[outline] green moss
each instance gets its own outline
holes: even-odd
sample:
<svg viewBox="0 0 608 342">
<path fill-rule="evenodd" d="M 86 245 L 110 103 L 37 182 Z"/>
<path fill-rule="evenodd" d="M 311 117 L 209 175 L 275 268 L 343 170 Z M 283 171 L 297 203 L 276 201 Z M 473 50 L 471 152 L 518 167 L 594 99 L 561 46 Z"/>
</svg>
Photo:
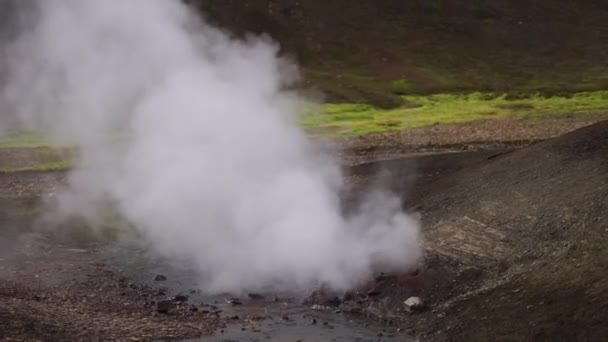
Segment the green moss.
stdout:
<svg viewBox="0 0 608 342">
<path fill-rule="evenodd" d="M 414 88 L 411 82 L 405 79 L 398 79 L 400 80 L 393 81 L 391 85 L 392 85 L 392 91 L 394 94 L 401 95 L 405 95 L 412 91 L 413 87 Z"/>
<path fill-rule="evenodd" d="M 0 148 L 15 148 L 26 147 L 30 148 L 37 147 L 48 147 L 52 144 L 43 136 L 39 134 L 33 133 L 18 133 L 5 136 L 0 136 Z"/>
<path fill-rule="evenodd" d="M 544 115 L 573 114 L 583 112 L 608 111 L 608 91 L 594 91 L 574 94 L 570 96 L 548 96 L 534 95 L 512 99 L 505 95 L 498 95 L 491 93 L 415 95 L 403 96 L 404 103 L 408 103 L 408 106 L 390 110 L 384 110 L 363 104 L 329 104 L 325 106 L 325 111 L 321 113 L 313 113 L 303 118 L 302 122 L 305 127 L 313 131 L 338 135 L 360 135 L 427 126 L 439 123 L 459 123 L 503 117 L 535 118 Z"/>
<path fill-rule="evenodd" d="M 23 172 L 44 172 L 59 171 L 66 170 L 72 167 L 71 163 L 66 161 L 54 161 L 56 162 L 43 163 L 31 165 L 20 167 L 10 167 L 0 168 L 0 174 L 14 173 Z"/>
</svg>

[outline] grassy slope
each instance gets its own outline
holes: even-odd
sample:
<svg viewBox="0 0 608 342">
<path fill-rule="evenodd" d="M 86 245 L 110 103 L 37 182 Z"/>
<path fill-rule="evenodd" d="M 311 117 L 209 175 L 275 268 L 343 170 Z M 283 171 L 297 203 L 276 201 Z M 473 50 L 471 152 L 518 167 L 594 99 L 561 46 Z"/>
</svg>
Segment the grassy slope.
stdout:
<svg viewBox="0 0 608 342">
<path fill-rule="evenodd" d="M 565 0 L 402 0 L 331 1 L 311 0 L 298 2 L 265 0 L 188 0 L 196 5 L 213 21 L 238 35 L 247 32 L 267 33 L 277 40 L 286 54 L 293 56 L 301 65 L 306 87 L 320 89 L 328 103 L 325 113 L 304 118 L 305 126 L 316 131 L 343 134 L 362 134 L 413 127 L 445 122 L 459 122 L 516 115 L 526 117 L 538 114 L 557 114 L 608 109 L 605 90 L 608 86 L 608 51 L 602 42 L 608 41 L 608 5 L 598 0 L 569 1 Z M 495 97 L 489 93 L 508 95 Z"/>
</svg>

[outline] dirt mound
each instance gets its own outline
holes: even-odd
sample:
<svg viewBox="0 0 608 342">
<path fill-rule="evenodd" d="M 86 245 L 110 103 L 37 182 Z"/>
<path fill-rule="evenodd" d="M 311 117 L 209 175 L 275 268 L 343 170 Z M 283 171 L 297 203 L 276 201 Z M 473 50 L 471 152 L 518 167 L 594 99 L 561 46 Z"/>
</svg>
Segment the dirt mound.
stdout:
<svg viewBox="0 0 608 342">
<path fill-rule="evenodd" d="M 444 270 L 446 274 L 426 289 L 450 292 L 449 296 L 428 292 L 435 310 L 417 317 L 417 323 L 427 336 L 439 340 L 475 341 L 498 340 L 602 340 L 608 333 L 608 282 L 604 276 L 608 266 L 608 122 L 602 122 L 526 148 L 493 156 L 487 160 L 426 184 L 426 189 L 416 202 L 422 214 L 427 248 L 430 256 L 450 261 L 453 265 Z M 476 270 L 474 279 L 468 282 L 461 278 L 463 271 L 470 272 L 471 268 Z"/>
<path fill-rule="evenodd" d="M 608 223 L 608 122 L 603 122 L 524 149 L 496 156 L 484 164 L 460 172 L 449 179 L 444 179 L 433 184 L 434 193 L 418 202 L 425 215 L 430 248 L 460 258 L 478 258 L 517 260 L 523 257 L 532 258 L 555 252 L 555 248 L 564 241 L 571 242 L 563 248 L 573 249 L 573 245 L 580 245 L 586 249 L 602 245 Z M 465 227 L 466 231 L 484 236 L 491 232 L 496 233 L 496 238 L 492 238 L 492 248 L 476 247 L 460 241 L 454 236 L 453 227 Z M 434 240 L 442 240 L 440 245 Z"/>
<path fill-rule="evenodd" d="M 608 281 L 605 277 L 608 265 L 608 122 L 603 122 L 517 150 L 485 151 L 422 156 L 360 165 L 350 168 L 352 176 L 362 187 L 379 172 L 391 178 L 390 189 L 403 192 L 405 207 L 421 212 L 427 255 L 419 270 L 407 275 L 386 277 L 360 290 L 363 294 L 371 289 L 380 294 L 372 298 L 363 298 L 363 303 L 355 305 L 354 310 L 393 321 L 413 335 L 432 341 L 519 341 L 540 340 L 563 341 L 602 341 L 608 332 Z M 408 313 L 402 302 L 411 296 L 420 296 L 429 309 L 421 313 Z"/>
</svg>

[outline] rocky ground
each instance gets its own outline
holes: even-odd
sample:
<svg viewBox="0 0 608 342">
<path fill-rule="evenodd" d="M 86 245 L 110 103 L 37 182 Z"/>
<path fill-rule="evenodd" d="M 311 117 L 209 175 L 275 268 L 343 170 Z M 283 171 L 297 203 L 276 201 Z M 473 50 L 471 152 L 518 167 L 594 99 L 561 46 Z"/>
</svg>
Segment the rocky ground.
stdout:
<svg viewBox="0 0 608 342">
<path fill-rule="evenodd" d="M 168 295 L 165 291 L 131 282 L 112 268 L 98 260 L 92 250 L 59 244 L 46 235 L 38 233 L 19 234 L 9 245 L 4 235 L 4 246 L 0 261 L 0 339 L 8 341 L 106 341 L 110 340 L 133 341 L 160 339 L 167 340 L 199 337 L 223 327 L 225 319 L 214 310 L 194 307 Z"/>
<path fill-rule="evenodd" d="M 510 140 L 498 135 L 485 136 L 491 150 L 477 150 L 472 142 L 482 139 L 484 123 L 473 127 L 441 126 L 425 129 L 446 132 L 457 130 L 458 134 L 438 134 L 436 140 L 427 140 L 424 146 L 445 147 L 448 154 L 426 154 L 429 150 L 401 137 L 364 138 L 381 149 L 353 147 L 345 163 L 351 189 L 347 202 L 356 202 L 360 192 L 380 178 L 385 186 L 403 195 L 404 209 L 420 213 L 423 222 L 426 256 L 417 269 L 405 275 L 382 275 L 365 286 L 339 298 L 332 294 L 318 293 L 307 303 L 331 311 L 351 312 L 385 322 L 389 331 L 403 330 L 426 341 L 520 341 L 525 340 L 576 341 L 602 341 L 608 334 L 608 283 L 604 277 L 608 264 L 606 249 L 608 226 L 608 123 L 600 123 L 523 148 L 518 146 L 575 129 L 584 123 L 574 121 L 570 127 L 561 120 L 554 125 L 536 126 L 539 131 L 516 129 L 523 123 L 508 123 Z M 139 340 L 192 338 L 220 329 L 232 318 L 211 308 L 184 303 L 156 287 L 139 283 L 99 260 L 95 253 L 96 245 L 68 239 L 33 228 L 31 219 L 37 212 L 41 198 L 60 189 L 65 183 L 66 172 L 0 174 L 0 221 L 2 225 L 0 244 L 0 340 Z M 424 152 L 414 157 L 394 158 L 409 151 Z M 414 305 L 404 305 L 408 298 Z"/>
<path fill-rule="evenodd" d="M 608 253 L 606 249 L 608 225 L 608 122 L 603 122 L 525 148 L 498 152 L 475 160 L 458 168 L 448 168 L 436 175 L 436 168 L 408 192 L 403 192 L 407 209 L 411 208 L 422 214 L 427 258 L 414 275 L 386 277 L 372 285 L 375 296 L 371 298 L 363 292 L 362 301 L 353 308 L 380 317 L 392 319 L 410 329 L 412 334 L 433 341 L 543 340 L 552 341 L 603 341 L 608 334 L 608 283 L 603 275 L 608 268 Z M 373 167 L 361 165 L 357 168 L 364 174 L 370 170 L 388 169 L 407 189 L 412 187 L 400 172 L 408 169 L 409 161 L 403 160 L 381 163 Z M 411 296 L 419 296 L 426 302 L 427 310 L 407 314 L 403 302 Z"/>
</svg>

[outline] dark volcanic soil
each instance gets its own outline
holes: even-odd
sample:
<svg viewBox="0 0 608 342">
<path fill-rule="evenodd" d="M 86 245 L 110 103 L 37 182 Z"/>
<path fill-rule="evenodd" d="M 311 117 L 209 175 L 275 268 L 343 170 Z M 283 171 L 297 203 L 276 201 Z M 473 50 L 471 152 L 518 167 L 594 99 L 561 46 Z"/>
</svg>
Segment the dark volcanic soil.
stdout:
<svg viewBox="0 0 608 342">
<path fill-rule="evenodd" d="M 608 234 L 608 122 L 602 122 L 559 137 L 516 149 L 512 146 L 496 150 L 423 155 L 377 162 L 361 163 L 364 159 L 383 159 L 384 155 L 359 155 L 347 170 L 352 188 L 349 201 L 356 201 L 358 194 L 370 184 L 379 182 L 404 196 L 404 209 L 421 213 L 427 254 L 418 270 L 406 275 L 385 275 L 353 293 L 340 303 L 321 303 L 336 306 L 344 312 L 352 312 L 383 321 L 394 330 L 399 328 L 426 341 L 603 341 L 608 334 L 608 253 L 606 249 Z M 96 245 L 54 240 L 56 236 L 28 230 L 27 220 L 34 215 L 40 196 L 56 190 L 64 181 L 64 173 L 21 173 L 0 175 L 2 233 L 0 241 L 0 339 L 29 340 L 116 340 L 195 337 L 221 327 L 228 317 L 190 311 L 187 305 L 173 305 L 170 315 L 158 314 L 151 302 L 166 299 L 168 295 L 132 279 L 99 260 L 94 252 Z M 406 310 L 403 303 L 409 296 L 419 296 L 426 304 L 425 311 L 413 313 Z"/>
<path fill-rule="evenodd" d="M 198 311 L 193 313 L 190 305 L 171 302 L 169 314 L 157 313 L 155 302 L 171 299 L 167 294 L 157 289 L 132 282 L 113 268 L 100 262 L 93 251 L 95 247 L 77 248 L 69 244 L 58 243 L 53 236 L 39 233 L 25 233 L 11 238 L 3 234 L 1 242 L 2 251 L 0 257 L 0 340 L 7 341 L 106 341 L 110 340 L 133 341 L 160 339 L 167 340 L 199 337 L 224 326 L 225 319 L 214 313 Z"/>
<path fill-rule="evenodd" d="M 395 319 L 425 340 L 449 341 L 519 341 L 536 340 L 559 341 L 603 341 L 608 334 L 608 282 L 605 277 L 608 266 L 608 152 L 608 122 L 604 122 L 522 149 L 493 155 L 485 160 L 420 184 L 407 202 L 422 214 L 427 258 L 418 274 L 386 279 L 373 286 L 382 293 L 374 314 Z M 404 314 L 402 301 L 413 295 L 422 296 L 430 308 L 421 314 Z M 385 165 L 394 170 L 406 169 L 410 163 L 392 161 Z M 391 299 L 387 304 L 382 301 L 383 296 Z M 369 312 L 369 304 L 365 303 L 363 310 Z"/>
</svg>

